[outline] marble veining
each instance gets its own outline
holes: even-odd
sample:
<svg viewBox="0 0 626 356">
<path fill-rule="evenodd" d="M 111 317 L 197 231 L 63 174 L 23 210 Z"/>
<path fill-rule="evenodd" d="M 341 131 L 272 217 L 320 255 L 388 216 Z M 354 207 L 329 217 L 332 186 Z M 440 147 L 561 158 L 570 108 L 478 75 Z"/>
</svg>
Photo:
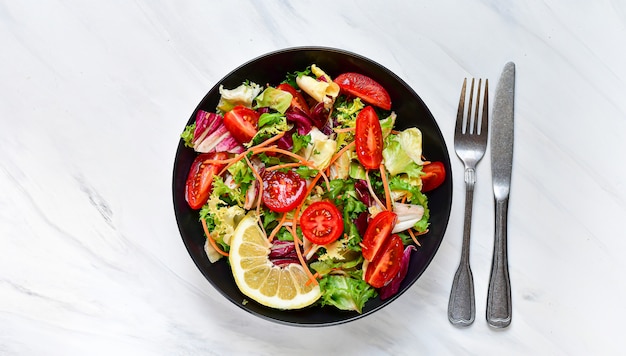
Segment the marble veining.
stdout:
<svg viewBox="0 0 626 356">
<path fill-rule="evenodd" d="M 626 2 L 617 0 L 583 1 L 372 1 L 188 1 L 84 2 L 69 0 L 37 1 L 0 1 L 0 312 L 0 354 L 5 355 L 286 355 L 291 354 L 460 355 L 618 355 L 626 352 L 621 321 L 626 317 L 624 280 L 626 241 L 622 222 L 626 214 L 626 166 L 621 163 L 626 149 Z M 337 47 L 367 56 L 395 72 L 419 94 L 435 116 L 447 142 L 452 160 L 455 195 L 447 233 L 436 257 L 418 282 L 395 302 L 375 314 L 345 325 L 323 328 L 297 328 L 269 322 L 250 315 L 223 298 L 200 274 L 184 248 L 174 218 L 171 193 L 171 173 L 178 137 L 195 106 L 218 80 L 242 63 L 272 50 L 305 45 Z M 477 168 L 471 253 L 476 293 L 476 321 L 470 328 L 456 328 L 447 321 L 448 296 L 461 249 L 464 198 L 462 167 L 452 148 L 458 94 L 464 77 L 490 78 L 492 99 L 501 69 L 508 60 L 516 63 L 515 142 L 509 217 L 509 264 L 512 283 L 513 322 L 507 330 L 490 330 L 485 321 L 486 296 L 493 245 L 494 210 L 489 158 Z"/>
</svg>

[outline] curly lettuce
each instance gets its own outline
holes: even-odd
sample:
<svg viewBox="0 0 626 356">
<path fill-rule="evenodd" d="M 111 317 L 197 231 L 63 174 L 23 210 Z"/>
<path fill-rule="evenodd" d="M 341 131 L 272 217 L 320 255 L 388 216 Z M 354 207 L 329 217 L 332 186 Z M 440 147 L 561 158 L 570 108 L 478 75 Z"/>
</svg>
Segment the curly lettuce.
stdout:
<svg viewBox="0 0 626 356">
<path fill-rule="evenodd" d="M 326 275 L 319 281 L 320 287 L 323 292 L 320 302 L 322 306 L 327 305 L 332 305 L 341 310 L 357 311 L 358 313 L 362 312 L 363 307 L 368 300 L 377 296 L 377 291 L 363 280 L 342 275 Z"/>
</svg>

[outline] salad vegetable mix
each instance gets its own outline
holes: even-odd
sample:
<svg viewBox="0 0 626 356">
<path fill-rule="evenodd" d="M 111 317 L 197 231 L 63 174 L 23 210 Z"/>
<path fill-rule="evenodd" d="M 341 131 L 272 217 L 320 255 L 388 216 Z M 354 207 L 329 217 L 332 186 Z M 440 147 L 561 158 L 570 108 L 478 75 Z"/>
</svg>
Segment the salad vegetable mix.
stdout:
<svg viewBox="0 0 626 356">
<path fill-rule="evenodd" d="M 393 128 L 396 118 L 388 91 L 372 79 L 360 73 L 341 73 L 334 79 L 313 63 L 302 71 L 286 74 L 283 82 L 261 85 L 248 81 L 233 89 L 219 88 L 221 97 L 213 113 L 198 109 L 195 122 L 187 126 L 181 136 L 185 144 L 198 153 L 190 169 L 186 183 L 185 198 L 191 208 L 197 210 L 207 239 L 205 250 L 211 263 L 227 257 L 238 285 L 244 294 L 260 303 L 280 309 L 301 308 L 315 303 L 361 312 L 366 301 L 376 296 L 385 299 L 396 294 L 407 271 L 412 251 L 420 246 L 418 236 L 428 232 L 429 218 L 427 191 L 435 189 L 444 181 L 446 173 L 442 162 L 429 162 L 422 155 L 422 132 L 415 127 L 399 131 Z M 307 298 L 295 303 L 288 303 L 305 294 Z M 291 274 L 271 274 L 289 269 Z M 293 273 L 303 271 L 301 280 Z M 253 243 L 254 234 L 262 237 Z"/>
</svg>

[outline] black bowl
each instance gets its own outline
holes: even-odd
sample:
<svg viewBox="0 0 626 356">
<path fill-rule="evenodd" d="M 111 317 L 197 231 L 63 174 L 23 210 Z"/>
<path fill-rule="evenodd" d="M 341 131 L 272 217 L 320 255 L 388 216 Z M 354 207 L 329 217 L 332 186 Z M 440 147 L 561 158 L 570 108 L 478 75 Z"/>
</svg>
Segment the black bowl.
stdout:
<svg viewBox="0 0 626 356">
<path fill-rule="evenodd" d="M 450 215 L 452 196 L 452 180 L 449 173 L 442 186 L 428 194 L 431 217 L 430 231 L 420 238 L 421 246 L 412 256 L 408 273 L 397 294 L 388 300 L 373 299 L 367 302 L 361 314 L 339 310 L 331 306 L 322 307 L 314 306 L 300 310 L 284 311 L 268 308 L 246 298 L 238 289 L 225 258 L 213 264 L 208 261 L 203 248 L 205 240 L 197 212 L 189 208 L 184 197 L 185 183 L 189 169 L 196 155 L 192 149 L 184 147 L 181 139 L 176 154 L 173 173 L 173 200 L 176 219 L 184 244 L 196 265 L 210 283 L 222 294 L 239 307 L 257 316 L 284 324 L 304 326 L 320 326 L 340 324 L 369 315 L 389 304 L 414 284 L 432 260 L 442 241 Z M 247 79 L 263 86 L 267 83 L 276 85 L 283 80 L 286 73 L 302 70 L 312 64 L 316 64 L 332 77 L 345 72 L 358 72 L 371 77 L 388 90 L 392 101 L 392 108 L 397 114 L 397 128 L 402 129 L 416 126 L 423 132 L 423 153 L 430 161 L 442 161 L 447 171 L 451 172 L 449 155 L 441 132 L 433 116 L 419 96 L 401 79 L 383 66 L 357 54 L 331 48 L 311 47 L 300 47 L 281 50 L 263 55 L 242 65 L 227 75 L 209 91 L 190 116 L 187 125 L 194 122 L 197 110 L 215 111 L 219 98 L 219 85 L 234 89 Z"/>
</svg>

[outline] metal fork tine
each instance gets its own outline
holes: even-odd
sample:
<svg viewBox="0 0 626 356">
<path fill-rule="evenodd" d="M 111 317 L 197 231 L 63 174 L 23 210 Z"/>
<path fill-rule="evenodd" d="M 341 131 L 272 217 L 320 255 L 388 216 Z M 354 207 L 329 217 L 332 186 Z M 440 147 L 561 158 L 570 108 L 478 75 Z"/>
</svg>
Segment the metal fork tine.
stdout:
<svg viewBox="0 0 626 356">
<path fill-rule="evenodd" d="M 466 88 L 467 78 L 465 78 L 463 82 L 460 98 L 459 103 L 457 114 L 457 118 L 455 128 L 455 135 L 457 135 L 461 134 L 465 131 L 464 128 L 464 120 L 463 120 L 465 100 L 466 94 Z"/>
<path fill-rule="evenodd" d="M 487 133 L 488 129 L 488 79 L 485 79 L 484 95 L 483 102 L 483 109 L 481 121 L 481 135 L 483 132 L 486 134 Z M 486 135 L 485 134 L 485 141 L 486 141 Z"/>
<path fill-rule="evenodd" d="M 464 133 L 469 134 L 467 133 L 472 134 L 473 129 L 473 125 L 472 114 L 471 116 L 472 111 L 474 95 L 474 78 L 472 78 L 470 89 L 469 98 L 469 104 L 467 110 L 467 114 L 465 128 Z"/>
<path fill-rule="evenodd" d="M 482 83 L 482 79 L 478 79 L 478 86 L 476 92 L 476 103 L 473 117 L 472 130 L 471 134 L 473 134 L 480 135 L 481 131 L 480 132 L 481 126 L 480 128 L 481 123 L 479 120 L 480 98 Z"/>
</svg>

